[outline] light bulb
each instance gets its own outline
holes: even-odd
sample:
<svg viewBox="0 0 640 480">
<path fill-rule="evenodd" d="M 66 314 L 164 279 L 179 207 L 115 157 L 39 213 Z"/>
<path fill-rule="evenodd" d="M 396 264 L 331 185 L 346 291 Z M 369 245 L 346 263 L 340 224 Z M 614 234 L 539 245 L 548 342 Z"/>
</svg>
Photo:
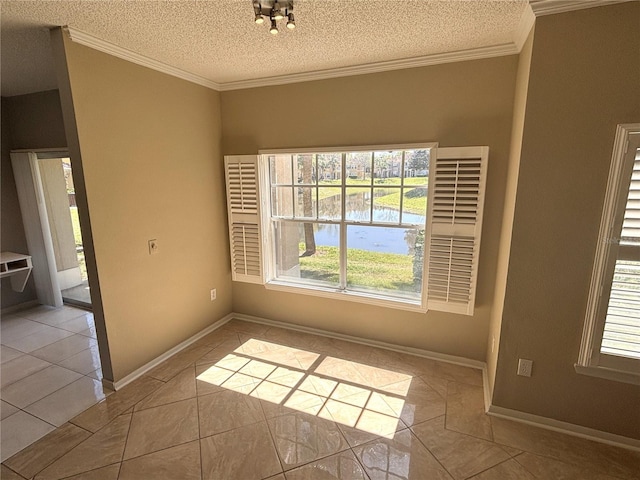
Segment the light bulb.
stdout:
<svg viewBox="0 0 640 480">
<path fill-rule="evenodd" d="M 272 19 L 271 24 L 270 33 L 274 35 L 278 34 L 278 31 L 275 19 Z"/>
<path fill-rule="evenodd" d="M 258 24 L 262 24 L 264 23 L 264 19 L 261 14 L 256 14 L 255 17 L 255 23 Z"/>
<path fill-rule="evenodd" d="M 294 15 L 293 13 L 289 13 L 288 17 L 287 28 L 291 29 L 295 29 L 295 22 Z"/>
<path fill-rule="evenodd" d="M 276 8 L 278 9 L 274 9 L 273 14 L 273 18 L 278 21 L 283 19 L 284 17 L 280 8 Z"/>
</svg>

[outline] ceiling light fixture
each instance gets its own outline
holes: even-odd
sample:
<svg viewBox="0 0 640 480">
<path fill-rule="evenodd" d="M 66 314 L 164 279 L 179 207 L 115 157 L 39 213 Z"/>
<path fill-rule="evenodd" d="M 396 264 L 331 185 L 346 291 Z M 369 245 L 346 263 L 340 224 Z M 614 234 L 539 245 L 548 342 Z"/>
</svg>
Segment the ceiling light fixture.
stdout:
<svg viewBox="0 0 640 480">
<path fill-rule="evenodd" d="M 275 17 L 271 19 L 271 24 L 270 33 L 274 35 L 278 34 L 278 30 L 276 21 Z"/>
<path fill-rule="evenodd" d="M 271 25 L 269 30 L 271 34 L 276 35 L 279 31 L 277 26 L 277 22 L 287 17 L 286 27 L 291 30 L 295 28 L 295 21 L 293 11 L 293 0 L 254 0 L 253 3 L 255 18 L 255 24 L 264 24 L 265 18 L 270 19 Z"/>
</svg>

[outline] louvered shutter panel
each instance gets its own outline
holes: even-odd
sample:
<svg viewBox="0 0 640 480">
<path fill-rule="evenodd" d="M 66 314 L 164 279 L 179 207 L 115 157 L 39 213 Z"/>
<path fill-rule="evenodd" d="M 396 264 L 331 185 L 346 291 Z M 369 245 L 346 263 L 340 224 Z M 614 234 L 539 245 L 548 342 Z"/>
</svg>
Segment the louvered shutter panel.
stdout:
<svg viewBox="0 0 640 480">
<path fill-rule="evenodd" d="M 426 240 L 427 254 L 427 309 L 470 315 L 473 315 L 474 309 L 480 243 L 488 156 L 488 147 L 461 147 L 459 148 L 438 148 L 436 161 L 431 167 L 429 186 L 429 196 Z"/>
<path fill-rule="evenodd" d="M 619 241 L 610 243 L 613 252 L 611 261 L 615 263 L 601 346 L 601 353 L 625 357 L 640 359 L 640 322 L 636 319 L 640 318 L 640 148 L 635 146 L 640 144 L 640 140 L 636 140 L 633 145 L 628 147 L 631 151 L 627 154 L 632 162 L 629 189 L 621 195 L 626 202 L 619 206 L 625 209 L 620 215 L 622 223 Z"/>
<path fill-rule="evenodd" d="M 249 156 L 225 156 L 225 169 L 231 257 L 232 280 L 237 281 L 264 284 L 262 253 L 262 234 L 261 230 L 258 156 L 247 155 Z"/>
</svg>

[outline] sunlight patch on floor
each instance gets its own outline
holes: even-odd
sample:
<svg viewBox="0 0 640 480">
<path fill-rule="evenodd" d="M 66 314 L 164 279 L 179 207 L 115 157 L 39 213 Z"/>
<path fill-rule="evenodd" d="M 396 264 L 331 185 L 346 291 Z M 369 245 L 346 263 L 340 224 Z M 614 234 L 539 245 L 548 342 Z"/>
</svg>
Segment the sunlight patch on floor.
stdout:
<svg viewBox="0 0 640 480">
<path fill-rule="evenodd" d="M 256 339 L 250 339 L 198 376 L 199 380 L 295 410 L 319 417 L 370 433 L 390 438 L 394 435 L 405 404 L 405 397 L 411 384 L 412 376 L 397 372 Z"/>
</svg>

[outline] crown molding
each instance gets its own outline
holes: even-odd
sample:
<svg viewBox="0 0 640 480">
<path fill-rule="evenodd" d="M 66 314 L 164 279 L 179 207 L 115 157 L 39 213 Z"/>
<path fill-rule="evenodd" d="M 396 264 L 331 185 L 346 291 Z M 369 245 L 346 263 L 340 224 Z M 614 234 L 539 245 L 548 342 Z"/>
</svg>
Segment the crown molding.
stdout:
<svg viewBox="0 0 640 480">
<path fill-rule="evenodd" d="M 211 80 L 169 65 L 108 42 L 76 29 L 72 27 L 67 26 L 62 28 L 73 42 L 84 45 L 111 55 L 142 66 L 215 90 L 220 90 L 220 84 Z"/>
<path fill-rule="evenodd" d="M 621 3 L 625 3 L 631 1 L 638 1 L 636 0 L 530 0 L 530 6 L 533 12 L 536 17 L 573 11 Z"/>
<path fill-rule="evenodd" d="M 514 32 L 514 42 L 519 53 L 521 51 L 535 23 L 535 16 L 531 7 L 527 5 L 524 10 L 520 18 L 519 23 Z"/>
<path fill-rule="evenodd" d="M 352 66 L 308 72 L 263 78 L 222 83 L 220 85 L 220 91 L 226 91 L 260 87 L 280 85 L 358 75 L 421 67 L 449 63 L 490 58 L 516 54 L 520 53 L 514 42 L 509 44 L 438 54 Z"/>
<path fill-rule="evenodd" d="M 166 64 L 103 40 L 69 26 L 62 27 L 72 41 L 142 66 L 218 91 L 226 91 L 280 85 L 358 75 L 375 73 L 481 59 L 518 54 L 533 24 L 532 19 L 528 17 L 521 21 L 518 29 L 520 41 L 499 45 L 423 56 L 396 60 L 308 72 L 262 78 L 219 83 Z"/>
</svg>

